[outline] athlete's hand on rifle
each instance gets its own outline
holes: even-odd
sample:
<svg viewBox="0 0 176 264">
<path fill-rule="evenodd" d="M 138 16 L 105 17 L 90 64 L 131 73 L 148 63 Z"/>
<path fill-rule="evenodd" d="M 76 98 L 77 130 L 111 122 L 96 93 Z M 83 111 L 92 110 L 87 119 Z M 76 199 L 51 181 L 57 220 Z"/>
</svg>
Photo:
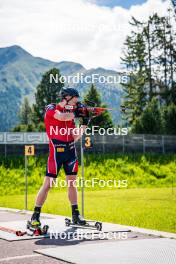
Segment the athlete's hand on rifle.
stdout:
<svg viewBox="0 0 176 264">
<path fill-rule="evenodd" d="M 81 117 L 83 121 L 82 124 L 82 125 L 86 125 L 86 127 L 89 123 L 91 119 L 90 117 L 90 113 L 85 105 L 80 102 L 78 102 L 76 106 L 76 108 L 74 112 L 75 113 L 75 117 L 79 118 Z"/>
<path fill-rule="evenodd" d="M 82 117 L 83 123 L 82 121 L 82 125 L 88 126 L 89 123 L 91 119 L 88 117 Z"/>
<path fill-rule="evenodd" d="M 89 113 L 86 106 L 80 102 L 79 101 L 76 105 L 75 112 L 74 110 L 75 116 L 75 117 L 79 118 L 80 117 L 88 117 L 89 115 Z"/>
<path fill-rule="evenodd" d="M 83 118 L 83 122 L 89 122 L 89 120 L 100 115 L 107 110 L 113 110 L 111 109 L 110 109 L 102 107 L 95 107 L 87 106 L 83 104 L 80 102 L 78 102 L 75 109 L 74 114 L 75 112 L 75 117 L 81 117 Z"/>
</svg>

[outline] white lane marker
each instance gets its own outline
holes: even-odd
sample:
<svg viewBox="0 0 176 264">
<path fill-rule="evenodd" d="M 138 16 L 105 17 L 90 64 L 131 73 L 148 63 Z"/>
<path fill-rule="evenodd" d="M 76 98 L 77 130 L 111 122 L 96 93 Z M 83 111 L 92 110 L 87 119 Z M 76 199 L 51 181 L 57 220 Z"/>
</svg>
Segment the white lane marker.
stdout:
<svg viewBox="0 0 176 264">
<path fill-rule="evenodd" d="M 9 261 L 19 259 L 29 258 L 36 257 L 41 257 L 41 255 L 37 254 L 33 254 L 31 255 L 27 255 L 17 256 L 4 258 L 0 259 L 0 262 L 7 261 Z"/>
</svg>

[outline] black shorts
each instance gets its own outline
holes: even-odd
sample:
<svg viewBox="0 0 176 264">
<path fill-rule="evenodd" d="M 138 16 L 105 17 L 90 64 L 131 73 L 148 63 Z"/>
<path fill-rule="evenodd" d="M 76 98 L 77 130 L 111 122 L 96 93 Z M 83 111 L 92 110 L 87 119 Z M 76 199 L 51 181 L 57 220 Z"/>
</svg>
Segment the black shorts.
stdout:
<svg viewBox="0 0 176 264">
<path fill-rule="evenodd" d="M 54 139 L 50 139 L 49 148 L 49 155 L 46 168 L 46 176 L 52 177 L 56 178 L 63 164 L 63 167 L 66 175 L 77 175 L 78 169 L 78 160 L 74 141 L 68 142 L 64 142 Z"/>
</svg>

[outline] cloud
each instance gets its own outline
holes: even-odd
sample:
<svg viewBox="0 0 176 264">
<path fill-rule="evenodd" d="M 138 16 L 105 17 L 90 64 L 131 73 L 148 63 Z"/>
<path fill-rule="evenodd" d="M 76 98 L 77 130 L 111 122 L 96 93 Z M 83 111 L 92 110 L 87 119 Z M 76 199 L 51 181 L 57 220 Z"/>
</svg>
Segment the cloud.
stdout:
<svg viewBox="0 0 176 264">
<path fill-rule="evenodd" d="M 95 5 L 85 0 L 33 0 L 29 1 L 17 0 L 0 0 L 0 47 L 7 46 L 16 44 L 21 46 L 35 56 L 39 56 L 45 58 L 56 61 L 68 60 L 78 62 L 82 64 L 87 68 L 98 67 L 103 67 L 113 69 L 119 68 L 121 52 L 125 38 L 131 29 L 128 23 L 132 15 L 139 19 L 147 19 L 148 15 L 157 12 L 162 15 L 167 13 L 168 2 L 160 0 L 148 0 L 145 4 L 132 6 L 129 10 L 119 7 L 110 8 Z"/>
</svg>

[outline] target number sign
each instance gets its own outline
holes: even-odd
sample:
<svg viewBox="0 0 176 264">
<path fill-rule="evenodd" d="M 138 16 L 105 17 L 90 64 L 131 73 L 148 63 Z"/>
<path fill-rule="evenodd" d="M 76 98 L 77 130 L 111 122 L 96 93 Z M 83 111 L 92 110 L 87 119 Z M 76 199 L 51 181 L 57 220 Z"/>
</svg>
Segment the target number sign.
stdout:
<svg viewBox="0 0 176 264">
<path fill-rule="evenodd" d="M 35 150 L 34 145 L 25 145 L 25 156 L 33 156 L 35 154 Z"/>
</svg>

